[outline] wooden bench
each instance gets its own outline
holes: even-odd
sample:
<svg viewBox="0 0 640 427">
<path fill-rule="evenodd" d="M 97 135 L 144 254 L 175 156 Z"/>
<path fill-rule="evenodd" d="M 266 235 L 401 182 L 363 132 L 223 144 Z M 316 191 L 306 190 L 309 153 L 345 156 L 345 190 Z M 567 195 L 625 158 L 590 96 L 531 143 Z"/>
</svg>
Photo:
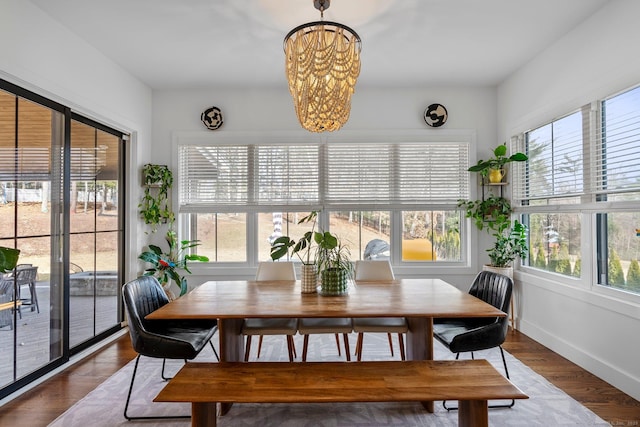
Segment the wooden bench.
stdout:
<svg viewBox="0 0 640 427">
<path fill-rule="evenodd" d="M 524 399 L 529 398 L 485 360 L 439 361 L 398 361 L 346 363 L 342 362 L 316 362 L 294 363 L 272 362 L 241 363 L 235 362 L 207 363 L 187 363 L 155 398 L 154 402 L 192 402 L 192 426 L 216 426 L 216 401 L 225 404 L 242 403 L 316 403 L 339 402 L 371 402 L 459 400 L 458 426 L 488 427 L 488 399 Z"/>
</svg>

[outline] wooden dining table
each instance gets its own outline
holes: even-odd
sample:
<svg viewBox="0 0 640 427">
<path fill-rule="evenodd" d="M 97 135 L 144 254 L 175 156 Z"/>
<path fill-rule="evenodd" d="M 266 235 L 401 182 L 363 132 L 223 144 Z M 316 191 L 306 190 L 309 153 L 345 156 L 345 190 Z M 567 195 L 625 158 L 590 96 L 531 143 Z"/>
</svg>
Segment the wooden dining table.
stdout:
<svg viewBox="0 0 640 427">
<path fill-rule="evenodd" d="M 325 296 L 318 293 L 301 293 L 300 281 L 207 281 L 189 293 L 173 301 L 148 315 L 146 319 L 218 319 L 221 361 L 232 362 L 244 360 L 244 342 L 241 331 L 244 318 L 298 318 L 303 317 L 310 318 L 405 317 L 409 326 L 406 342 L 406 360 L 433 360 L 433 318 L 504 317 L 506 313 L 440 279 L 402 279 L 400 280 L 351 283 L 347 294 L 339 296 Z M 432 405 L 425 405 L 428 410 L 433 411 Z"/>
</svg>

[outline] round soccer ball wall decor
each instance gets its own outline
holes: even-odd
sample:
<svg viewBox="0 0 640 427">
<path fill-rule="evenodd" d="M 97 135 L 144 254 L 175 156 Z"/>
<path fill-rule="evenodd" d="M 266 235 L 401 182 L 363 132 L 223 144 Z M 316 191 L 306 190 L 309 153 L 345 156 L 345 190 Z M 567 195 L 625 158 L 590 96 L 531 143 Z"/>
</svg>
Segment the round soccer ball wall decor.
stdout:
<svg viewBox="0 0 640 427">
<path fill-rule="evenodd" d="M 425 110 L 424 115 L 424 119 L 427 125 L 431 127 L 439 127 L 445 124 L 448 117 L 448 113 L 446 109 L 442 104 L 435 103 L 428 106 Z"/>
<path fill-rule="evenodd" d="M 204 125 L 210 130 L 216 130 L 220 128 L 223 123 L 223 119 L 221 111 L 218 107 L 213 106 L 203 111 L 201 115 L 201 120 Z"/>
</svg>

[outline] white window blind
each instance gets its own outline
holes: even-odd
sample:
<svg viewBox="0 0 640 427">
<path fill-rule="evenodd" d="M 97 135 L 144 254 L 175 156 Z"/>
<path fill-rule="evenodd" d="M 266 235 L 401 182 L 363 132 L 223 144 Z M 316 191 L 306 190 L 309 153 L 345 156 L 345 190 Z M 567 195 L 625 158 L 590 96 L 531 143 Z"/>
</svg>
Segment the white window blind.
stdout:
<svg viewBox="0 0 640 427">
<path fill-rule="evenodd" d="M 195 145 L 179 145 L 180 212 L 222 211 L 246 211 L 247 207 L 294 206 L 322 206 L 333 207 L 351 205 L 395 205 L 456 204 L 457 200 L 469 196 L 468 181 L 469 143 L 414 143 L 370 144 L 337 142 L 320 144 L 301 143 L 297 144 Z"/>
<path fill-rule="evenodd" d="M 516 162 L 510 164 L 514 171 L 512 175 L 514 195 L 514 199 L 519 201 L 577 196 L 584 194 L 583 138 L 583 125 L 582 112 L 578 111 L 570 115 L 525 133 L 525 151 L 529 158 L 528 162 L 520 164 Z M 520 147 L 512 142 L 512 151 L 517 148 L 520 152 Z"/>
<path fill-rule="evenodd" d="M 199 207 L 245 205 L 249 203 L 249 160 L 248 155 L 250 146 L 206 146 L 184 145 L 179 148 L 180 206 L 181 211 L 188 211 Z"/>
<path fill-rule="evenodd" d="M 602 114 L 600 137 L 601 143 L 592 158 L 596 192 L 600 194 L 607 194 L 640 191 L 640 87 L 639 87 L 610 98 L 603 101 L 601 106 Z"/>
<path fill-rule="evenodd" d="M 469 146 L 465 144 L 405 144 L 398 146 L 397 174 L 398 178 L 398 193 L 396 198 L 399 203 L 406 203 L 427 200 L 434 203 L 457 203 L 457 199 L 469 199 L 469 174 L 467 170 L 469 163 Z"/>
<path fill-rule="evenodd" d="M 329 205 L 366 204 L 373 204 L 390 203 L 392 196 L 392 173 L 394 160 L 392 151 L 388 145 L 345 144 L 335 143 L 326 146 L 326 168 L 325 203 Z"/>
<path fill-rule="evenodd" d="M 319 166 L 318 161 L 318 145 L 272 145 L 256 146 L 257 168 L 257 179 L 258 185 L 256 195 L 257 205 L 299 205 L 307 203 L 317 204 L 319 200 L 318 185 Z"/>
</svg>

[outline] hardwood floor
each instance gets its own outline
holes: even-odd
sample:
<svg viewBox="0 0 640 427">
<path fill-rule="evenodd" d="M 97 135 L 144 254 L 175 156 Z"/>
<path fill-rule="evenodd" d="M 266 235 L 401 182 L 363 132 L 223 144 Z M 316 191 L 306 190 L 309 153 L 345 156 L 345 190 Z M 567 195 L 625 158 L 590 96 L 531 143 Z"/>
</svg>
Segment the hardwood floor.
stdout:
<svg viewBox="0 0 640 427">
<path fill-rule="evenodd" d="M 33 427 L 45 426 L 127 363 L 135 357 L 128 335 L 124 335 L 109 346 L 90 357 L 76 364 L 11 402 L 0 408 L 0 425 L 13 425 L 18 420 L 21 425 Z M 545 377 L 551 382 L 614 426 L 640 426 L 640 402 L 637 401 L 517 331 L 509 334 L 504 348 L 532 369 Z"/>
</svg>

